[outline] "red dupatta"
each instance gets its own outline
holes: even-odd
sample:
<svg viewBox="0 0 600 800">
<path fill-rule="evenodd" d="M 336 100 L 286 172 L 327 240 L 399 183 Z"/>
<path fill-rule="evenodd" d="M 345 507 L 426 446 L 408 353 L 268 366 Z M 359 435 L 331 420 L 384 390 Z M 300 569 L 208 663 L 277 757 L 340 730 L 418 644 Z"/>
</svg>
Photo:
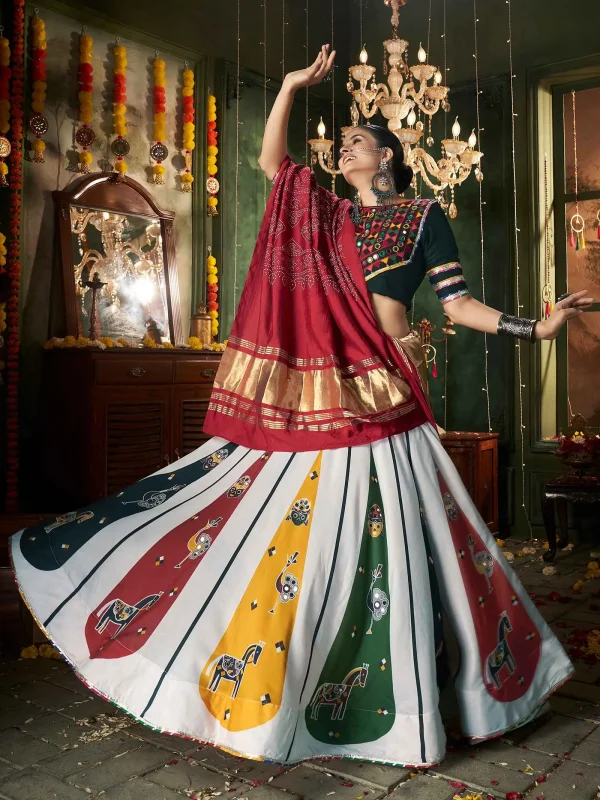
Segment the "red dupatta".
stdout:
<svg viewBox="0 0 600 800">
<path fill-rule="evenodd" d="M 311 168 L 294 165 L 288 157 L 277 175 L 262 224 L 232 331 L 215 381 L 204 428 L 206 432 L 253 449 L 273 451 L 309 451 L 364 444 L 411 429 L 427 421 L 435 424 L 415 367 L 397 341 L 382 332 L 374 317 L 356 248 L 354 226 L 349 215 L 351 204 L 320 187 Z"/>
</svg>

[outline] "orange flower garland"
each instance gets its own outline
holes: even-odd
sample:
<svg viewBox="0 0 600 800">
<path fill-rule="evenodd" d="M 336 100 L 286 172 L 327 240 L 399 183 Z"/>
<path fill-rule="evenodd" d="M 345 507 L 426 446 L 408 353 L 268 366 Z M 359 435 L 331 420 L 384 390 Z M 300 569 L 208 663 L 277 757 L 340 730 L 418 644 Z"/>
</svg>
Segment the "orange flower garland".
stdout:
<svg viewBox="0 0 600 800">
<path fill-rule="evenodd" d="M 6 136 L 10 129 L 10 79 L 11 75 L 10 62 L 10 43 L 8 39 L 2 36 L 4 28 L 0 27 L 0 186 L 9 186 L 6 177 L 8 173 L 8 167 L 4 160 L 10 153 L 10 143 Z M 6 271 L 0 268 L 0 273 Z"/>
<path fill-rule="evenodd" d="M 23 124 L 24 110 L 24 4 L 24 0 L 13 0 L 13 43 L 12 52 L 13 60 L 11 101 L 11 129 L 12 135 L 10 160 L 11 164 L 10 180 L 9 217 L 10 231 L 7 263 L 9 276 L 9 292 L 7 302 L 7 336 L 6 341 L 7 369 L 7 406 L 6 423 L 7 427 L 6 446 L 7 457 L 5 510 L 10 513 L 17 510 L 17 489 L 19 457 L 18 424 L 18 399 L 19 313 L 20 275 L 21 271 L 20 252 Z"/>
<path fill-rule="evenodd" d="M 115 171 L 123 176 L 127 171 L 127 164 L 123 158 L 130 152 L 130 145 L 126 139 L 127 131 L 127 123 L 126 118 L 127 106 L 126 83 L 127 55 L 126 48 L 119 43 L 121 39 L 117 38 L 114 50 L 113 85 L 113 132 L 116 137 L 112 142 L 111 151 L 117 158 L 115 165 Z"/>
<path fill-rule="evenodd" d="M 216 259 L 211 254 L 211 247 L 208 248 L 209 255 L 207 259 L 207 298 L 208 312 L 212 322 L 212 335 L 215 339 L 218 335 L 219 327 L 219 316 L 218 311 L 219 307 L 218 298 L 218 272 Z"/>
<path fill-rule="evenodd" d="M 168 155 L 168 150 L 164 142 L 166 138 L 166 82 L 165 71 L 166 65 L 164 60 L 158 58 L 158 52 L 153 64 L 154 83 L 153 94 L 153 109 L 154 143 L 150 149 L 150 156 L 156 163 L 152 169 L 152 183 L 164 185 L 165 168 L 163 164 Z"/>
<path fill-rule="evenodd" d="M 79 172 L 88 174 L 92 159 L 92 155 L 88 149 L 93 143 L 96 137 L 91 125 L 93 118 L 93 106 L 92 102 L 93 88 L 93 73 L 92 56 L 93 42 L 92 37 L 87 34 L 84 26 L 79 45 L 79 65 L 78 74 L 79 90 L 78 97 L 80 105 L 79 114 L 79 120 L 81 124 L 75 136 L 77 143 L 83 148 L 79 155 Z"/>
<path fill-rule="evenodd" d="M 220 188 L 216 175 L 218 171 L 217 163 L 218 147 L 218 142 L 216 104 L 216 97 L 209 94 L 208 101 L 207 144 L 207 172 L 209 176 L 207 180 L 207 190 L 208 194 L 207 205 L 208 216 L 214 216 L 218 215 L 217 207 L 218 205 L 218 200 L 216 196 Z"/>
<path fill-rule="evenodd" d="M 194 74 L 193 70 L 189 69 L 186 62 L 184 69 L 182 94 L 183 102 L 183 147 L 185 151 L 185 172 L 181 174 L 182 190 L 185 192 L 191 192 L 194 179 L 192 172 L 192 152 L 195 148 L 195 118 L 194 95 Z"/>
<path fill-rule="evenodd" d="M 33 87 L 31 108 L 34 113 L 29 122 L 29 128 L 35 137 L 32 144 L 33 154 L 33 161 L 37 163 L 43 163 L 46 144 L 42 137 L 48 130 L 48 123 L 43 114 L 45 107 L 47 84 L 46 62 L 47 50 L 45 22 L 37 16 L 37 9 L 31 22 L 32 40 L 32 69 Z"/>
</svg>

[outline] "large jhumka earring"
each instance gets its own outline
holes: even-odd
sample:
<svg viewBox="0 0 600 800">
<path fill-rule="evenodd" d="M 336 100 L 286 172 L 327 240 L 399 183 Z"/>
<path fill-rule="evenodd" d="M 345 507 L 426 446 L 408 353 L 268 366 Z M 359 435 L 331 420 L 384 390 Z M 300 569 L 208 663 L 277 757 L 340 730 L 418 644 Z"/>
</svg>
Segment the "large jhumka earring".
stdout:
<svg viewBox="0 0 600 800">
<path fill-rule="evenodd" d="M 352 210 L 350 215 L 351 219 L 355 226 L 361 222 L 361 215 L 360 192 L 356 188 L 354 201 Z"/>
<path fill-rule="evenodd" d="M 389 161 L 381 160 L 379 167 L 379 171 L 373 176 L 371 189 L 376 198 L 378 206 L 388 206 L 395 193 L 395 184 L 390 169 Z"/>
</svg>

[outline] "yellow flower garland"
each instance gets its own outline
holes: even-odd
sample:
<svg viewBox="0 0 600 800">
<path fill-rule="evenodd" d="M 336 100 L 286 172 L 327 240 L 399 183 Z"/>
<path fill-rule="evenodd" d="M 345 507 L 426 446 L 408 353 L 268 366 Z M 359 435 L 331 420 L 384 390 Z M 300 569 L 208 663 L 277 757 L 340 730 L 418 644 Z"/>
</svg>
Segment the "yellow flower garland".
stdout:
<svg viewBox="0 0 600 800">
<path fill-rule="evenodd" d="M 79 121 L 82 126 L 77 133 L 76 140 L 83 145 L 78 157 L 80 172 L 85 173 L 89 172 L 89 167 L 93 159 L 92 155 L 88 148 L 95 138 L 90 126 L 93 120 L 92 87 L 93 71 L 92 60 L 93 40 L 91 36 L 85 32 L 80 36 L 79 57 L 79 79 L 80 89 L 78 93 L 79 105 Z"/>
<path fill-rule="evenodd" d="M 169 152 L 164 144 L 167 137 L 166 120 L 166 78 L 165 73 L 166 65 L 164 60 L 156 57 L 153 63 L 154 86 L 153 93 L 153 129 L 154 143 L 150 149 L 151 158 L 158 162 L 152 167 L 153 179 L 154 184 L 164 184 L 164 176 L 166 169 L 163 162 Z"/>
<path fill-rule="evenodd" d="M 46 58 L 47 46 L 45 22 L 37 16 L 34 16 L 31 22 L 32 38 L 32 53 L 33 63 L 32 68 L 33 86 L 31 107 L 34 114 L 30 121 L 30 127 L 36 138 L 32 141 L 33 161 L 39 163 L 44 163 L 43 154 L 46 148 L 45 142 L 41 137 L 48 129 L 48 124 L 43 115 L 45 107 L 47 89 L 46 72 Z"/>
<path fill-rule="evenodd" d="M 114 65 L 113 69 L 114 81 L 113 108 L 113 133 L 119 140 L 123 140 L 128 133 L 126 115 L 127 111 L 126 100 L 126 71 L 128 63 L 126 48 L 118 42 L 114 49 Z M 118 155 L 115 165 L 115 170 L 119 173 L 124 175 L 127 171 L 127 164 L 122 156 Z M 113 152 L 120 152 L 113 142 Z M 128 145 L 122 149 L 124 152 L 129 150 Z"/>
<path fill-rule="evenodd" d="M 207 272 L 208 308 L 208 313 L 212 321 L 212 328 L 211 330 L 213 337 L 217 338 L 219 329 L 218 296 L 218 271 L 216 259 L 212 255 L 208 255 L 206 265 Z"/>
<path fill-rule="evenodd" d="M 186 64 L 183 74 L 183 86 L 182 90 L 183 104 L 183 147 L 185 151 L 185 170 L 181 175 L 182 189 L 186 192 L 190 192 L 194 178 L 192 172 L 192 153 L 195 148 L 195 120 L 194 97 L 194 89 L 195 83 L 193 70 L 188 69 Z"/>
<path fill-rule="evenodd" d="M 7 260 L 6 236 L 0 232 L 0 274 L 4 273 Z"/>
<path fill-rule="evenodd" d="M 207 199 L 207 210 L 209 216 L 217 216 L 217 211 L 218 201 L 216 194 L 219 190 L 219 184 L 215 176 L 218 172 L 217 161 L 218 149 L 217 145 L 218 141 L 216 105 L 216 98 L 213 94 L 208 96 L 208 113 L 207 117 L 208 121 L 207 144 L 207 173 L 209 177 L 207 181 L 207 190 L 209 195 Z"/>
<path fill-rule="evenodd" d="M 0 135 L 4 140 L 2 144 L 6 148 L 9 144 L 5 138 L 10 129 L 10 62 L 11 56 L 9 39 L 0 35 L 0 84 L 3 88 L 0 98 Z M 8 184 L 6 177 L 8 173 L 8 166 L 2 157 L 0 160 L 0 186 L 7 186 Z"/>
</svg>

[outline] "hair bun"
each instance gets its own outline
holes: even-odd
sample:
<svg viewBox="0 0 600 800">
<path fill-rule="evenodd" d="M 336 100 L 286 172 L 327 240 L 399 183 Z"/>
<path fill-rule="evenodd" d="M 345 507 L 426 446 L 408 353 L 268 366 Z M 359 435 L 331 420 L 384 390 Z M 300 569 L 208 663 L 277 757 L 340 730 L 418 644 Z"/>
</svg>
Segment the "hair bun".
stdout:
<svg viewBox="0 0 600 800">
<path fill-rule="evenodd" d="M 398 194 L 402 194 L 407 190 L 411 183 L 414 175 L 412 168 L 404 161 L 402 163 L 394 166 L 394 174 L 396 186 L 396 190 Z"/>
</svg>

